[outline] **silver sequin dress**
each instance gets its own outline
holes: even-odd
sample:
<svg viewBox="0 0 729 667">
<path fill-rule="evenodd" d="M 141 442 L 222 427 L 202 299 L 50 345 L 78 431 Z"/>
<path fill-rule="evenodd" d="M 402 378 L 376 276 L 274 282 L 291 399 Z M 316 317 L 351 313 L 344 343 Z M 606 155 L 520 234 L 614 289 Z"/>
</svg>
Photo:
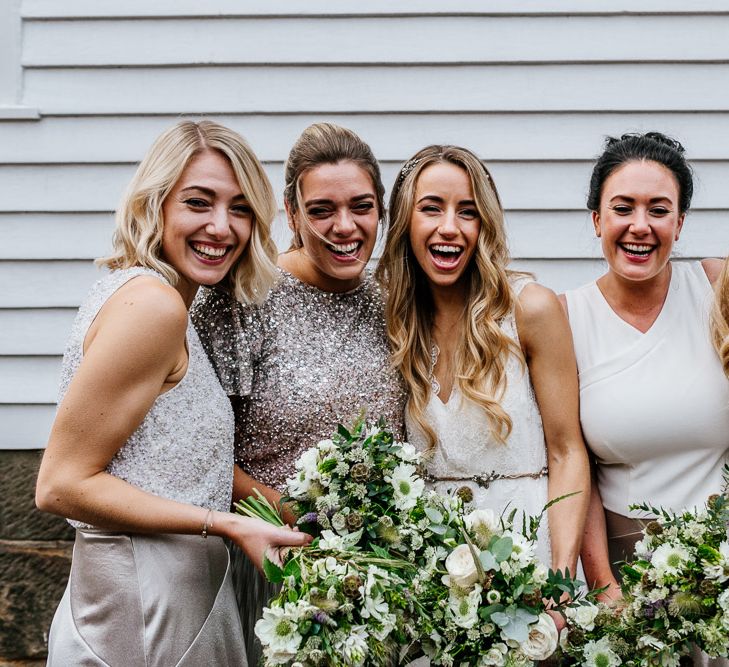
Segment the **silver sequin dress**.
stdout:
<svg viewBox="0 0 729 667">
<path fill-rule="evenodd" d="M 53 620 L 49 636 L 49 665 L 197 666 L 201 664 L 227 666 L 246 664 L 240 620 L 233 590 L 229 554 L 221 538 L 195 535 L 137 535 L 102 530 L 73 521 L 77 529 L 69 584 Z M 231 408 L 191 324 L 186 332 L 190 359 L 185 377 L 174 387 L 158 397 L 135 432 L 110 461 L 107 472 L 155 495 L 225 512 L 230 509 L 233 462 L 233 417 Z M 83 340 L 90 325 L 108 298 L 125 283 L 140 275 L 162 276 L 140 268 L 112 272 L 96 283 L 77 315 L 64 356 L 59 403 L 83 359 Z"/>
<path fill-rule="evenodd" d="M 303 282 L 280 269 L 280 279 L 262 306 L 245 308 L 218 289 L 202 289 L 191 311 L 191 315 L 225 390 L 231 396 L 242 397 L 236 404 L 236 460 L 247 473 L 268 486 L 284 491 L 286 478 L 293 473 L 295 461 L 305 450 L 332 434 L 338 423 L 351 424 L 364 408 L 370 420 L 383 416 L 397 435 L 402 434 L 406 392 L 400 376 L 390 365 L 390 350 L 385 331 L 383 294 L 369 272 L 359 287 L 347 293 L 326 292 Z M 260 578 L 240 571 L 237 586 L 251 665 L 256 664 L 260 654 L 251 641 L 253 625 L 272 590 Z"/>
</svg>

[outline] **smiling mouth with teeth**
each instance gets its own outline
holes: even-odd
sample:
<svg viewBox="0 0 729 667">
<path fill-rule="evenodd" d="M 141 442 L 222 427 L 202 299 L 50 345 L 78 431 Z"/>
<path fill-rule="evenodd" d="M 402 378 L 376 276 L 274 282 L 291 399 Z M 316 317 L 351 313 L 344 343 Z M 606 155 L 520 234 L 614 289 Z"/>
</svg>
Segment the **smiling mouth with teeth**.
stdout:
<svg viewBox="0 0 729 667">
<path fill-rule="evenodd" d="M 434 244 L 429 247 L 430 253 L 439 259 L 444 259 L 448 261 L 453 261 L 459 258 L 463 251 L 463 247 L 458 246 L 438 244 Z"/>
<path fill-rule="evenodd" d="M 190 246 L 195 253 L 203 259 L 214 260 L 219 259 L 225 255 L 230 250 L 230 246 L 218 247 L 214 247 L 206 244 L 198 243 L 190 243 Z"/>
<path fill-rule="evenodd" d="M 620 243 L 619 246 L 623 251 L 630 255 L 638 257 L 646 257 L 654 250 L 656 246 L 650 245 L 640 244 L 624 243 Z"/>
<path fill-rule="evenodd" d="M 357 252 L 362 245 L 362 241 L 357 241 L 344 244 L 338 244 L 328 243 L 327 246 L 329 250 L 336 254 L 341 255 L 351 255 Z"/>
</svg>

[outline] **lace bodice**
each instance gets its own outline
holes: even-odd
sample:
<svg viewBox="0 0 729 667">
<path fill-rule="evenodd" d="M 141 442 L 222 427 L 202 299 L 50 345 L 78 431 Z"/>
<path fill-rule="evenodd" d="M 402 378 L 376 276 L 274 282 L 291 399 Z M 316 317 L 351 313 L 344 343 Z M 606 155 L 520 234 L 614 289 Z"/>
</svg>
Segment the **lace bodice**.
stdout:
<svg viewBox="0 0 729 667">
<path fill-rule="evenodd" d="M 505 443 L 498 442 L 491 433 L 488 420 L 484 410 L 461 395 L 456 384 L 448 401 L 444 403 L 432 392 L 424 415 L 436 434 L 438 442 L 427 463 L 427 470 L 434 480 L 430 484 L 440 492 L 448 492 L 466 484 L 474 493 L 474 507 L 490 507 L 499 513 L 506 508 L 522 510 L 532 515 L 539 514 L 547 501 L 546 450 L 542 422 L 527 367 L 512 354 L 506 365 L 506 388 L 501 404 L 512 420 L 512 432 Z M 420 428 L 406 414 L 406 423 L 409 441 L 421 451 L 426 451 L 426 439 Z M 551 559 L 546 514 L 539 533 L 539 554 L 547 565 Z M 502 331 L 519 343 L 513 312 L 501 322 Z M 474 476 L 493 478 L 493 474 L 512 478 L 501 478 L 491 481 L 487 488 L 473 481 Z M 526 283 L 522 278 L 514 287 L 517 293 Z"/>
</svg>

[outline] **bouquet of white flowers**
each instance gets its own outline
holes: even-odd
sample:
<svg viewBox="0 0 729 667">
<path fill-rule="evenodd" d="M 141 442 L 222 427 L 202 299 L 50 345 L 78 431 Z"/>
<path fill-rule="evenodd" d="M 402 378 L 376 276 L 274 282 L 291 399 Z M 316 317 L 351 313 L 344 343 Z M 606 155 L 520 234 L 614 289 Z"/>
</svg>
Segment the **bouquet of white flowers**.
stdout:
<svg viewBox="0 0 729 667">
<path fill-rule="evenodd" d="M 422 546 L 422 539 L 410 522 L 409 513 L 416 505 L 424 489 L 424 481 L 417 470 L 422 458 L 412 445 L 397 441 L 381 419 L 377 425 L 369 427 L 360 419 L 351 431 L 340 425 L 333 438 L 322 441 L 302 454 L 296 463 L 296 475 L 288 481 L 288 493 L 301 529 L 321 537 L 319 545 L 322 549 L 355 546 L 368 550 L 374 544 L 402 553 L 411 554 Z"/>
<path fill-rule="evenodd" d="M 269 579 L 283 583 L 281 593 L 264 609 L 262 618 L 256 623 L 255 632 L 262 643 L 265 665 L 295 665 L 299 667 L 329 666 L 336 667 L 384 666 L 397 664 L 401 646 L 410 640 L 405 633 L 409 626 L 405 613 L 412 608 L 408 582 L 414 568 L 411 563 L 348 550 L 341 551 L 311 548 L 301 550 L 280 569 L 270 563 L 265 564 Z"/>
<path fill-rule="evenodd" d="M 729 502 L 725 488 L 722 494 L 710 497 L 702 511 L 676 513 L 644 504 L 631 506 L 656 518 L 645 525 L 642 540 L 636 544 L 634 559 L 622 566 L 624 599 L 618 609 L 601 608 L 592 627 L 583 627 L 568 618 L 568 632 L 562 642 L 565 655 L 572 659 L 570 664 L 597 665 L 595 655 L 603 655 L 600 664 L 612 667 L 622 664 L 630 666 L 678 665 L 681 657 L 689 654 L 694 643 L 711 657 L 727 657 L 729 649 Z M 729 479 L 729 467 L 724 477 Z"/>
<path fill-rule="evenodd" d="M 640 629 L 639 642 L 658 651 L 669 651 L 679 655 L 688 652 L 688 646 L 692 641 L 712 657 L 727 657 L 729 648 L 729 500 L 725 493 L 710 497 L 703 511 L 676 514 L 646 504 L 634 507 L 658 517 L 646 525 L 643 538 L 635 547 L 636 560 L 622 567 L 626 604 L 624 612 L 625 622 Z"/>
<path fill-rule="evenodd" d="M 548 659 L 558 646 L 558 633 L 552 617 L 547 613 L 547 604 L 557 611 L 569 604 L 561 601 L 567 594 L 575 606 L 580 603 L 579 583 L 568 574 L 549 570 L 535 557 L 535 536 L 539 518 L 525 519 L 521 531 L 514 526 L 515 511 L 507 517 L 497 517 L 491 509 L 468 510 L 463 500 L 469 490 L 465 488 L 461 494 L 446 498 L 431 493 L 425 500 L 423 510 L 425 520 L 419 524 L 426 536 L 426 546 L 412 583 L 420 614 L 418 621 L 422 648 L 435 665 L 484 666 L 491 665 L 530 665 L 535 661 Z"/>
</svg>

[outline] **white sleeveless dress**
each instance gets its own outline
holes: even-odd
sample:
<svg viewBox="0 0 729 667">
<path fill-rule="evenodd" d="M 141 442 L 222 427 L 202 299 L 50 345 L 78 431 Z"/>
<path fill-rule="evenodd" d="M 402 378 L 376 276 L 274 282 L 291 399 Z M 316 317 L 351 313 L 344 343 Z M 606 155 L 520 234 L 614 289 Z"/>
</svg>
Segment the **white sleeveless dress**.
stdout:
<svg viewBox="0 0 729 667">
<path fill-rule="evenodd" d="M 703 506 L 709 495 L 722 489 L 722 467 L 729 459 L 729 384 L 710 341 L 709 314 L 714 292 L 700 262 L 686 263 L 673 262 L 669 291 L 659 316 L 649 330 L 643 334 L 616 315 L 594 282 L 566 294 L 580 381 L 580 410 L 584 439 L 596 458 L 598 485 L 607 514 L 611 560 L 620 560 L 639 534 L 625 532 L 627 523 L 610 517 L 610 512 L 626 517 L 640 516 L 629 510 L 629 505 L 645 501 L 677 511 Z M 710 659 L 695 648 L 692 657 L 695 665 L 729 667 L 729 659 Z"/>
<path fill-rule="evenodd" d="M 708 324 L 713 290 L 700 263 L 674 262 L 667 298 L 660 314 L 650 329 L 643 334 L 622 319 L 611 309 L 595 282 L 566 294 L 580 381 L 580 413 L 585 440 L 595 456 L 599 489 L 606 509 L 625 516 L 631 516 L 628 505 L 645 501 L 677 511 L 702 506 L 709 495 L 720 491 L 722 486 L 722 468 L 729 456 L 729 384 L 710 341 Z"/>
<path fill-rule="evenodd" d="M 542 422 L 527 368 L 511 355 L 506 366 L 507 387 L 501 405 L 512 419 L 513 429 L 506 443 L 501 444 L 492 436 L 485 413 L 481 408 L 463 397 L 456 386 L 445 404 L 432 392 L 424 415 L 439 439 L 434 454 L 427 464 L 428 473 L 431 478 L 430 487 L 443 494 L 467 485 L 474 493 L 474 508 L 491 508 L 497 515 L 517 508 L 519 514 L 538 515 L 547 502 L 548 488 L 546 448 Z M 538 532 L 537 555 L 546 566 L 551 566 L 551 549 L 546 512 Z M 406 415 L 406 423 L 409 441 L 421 451 L 426 449 L 427 442 L 421 429 Z M 519 344 L 514 314 L 512 313 L 501 322 L 501 329 Z M 530 280 L 518 279 L 511 285 L 517 295 Z M 482 478 L 481 483 L 474 481 L 474 477 Z"/>
</svg>

